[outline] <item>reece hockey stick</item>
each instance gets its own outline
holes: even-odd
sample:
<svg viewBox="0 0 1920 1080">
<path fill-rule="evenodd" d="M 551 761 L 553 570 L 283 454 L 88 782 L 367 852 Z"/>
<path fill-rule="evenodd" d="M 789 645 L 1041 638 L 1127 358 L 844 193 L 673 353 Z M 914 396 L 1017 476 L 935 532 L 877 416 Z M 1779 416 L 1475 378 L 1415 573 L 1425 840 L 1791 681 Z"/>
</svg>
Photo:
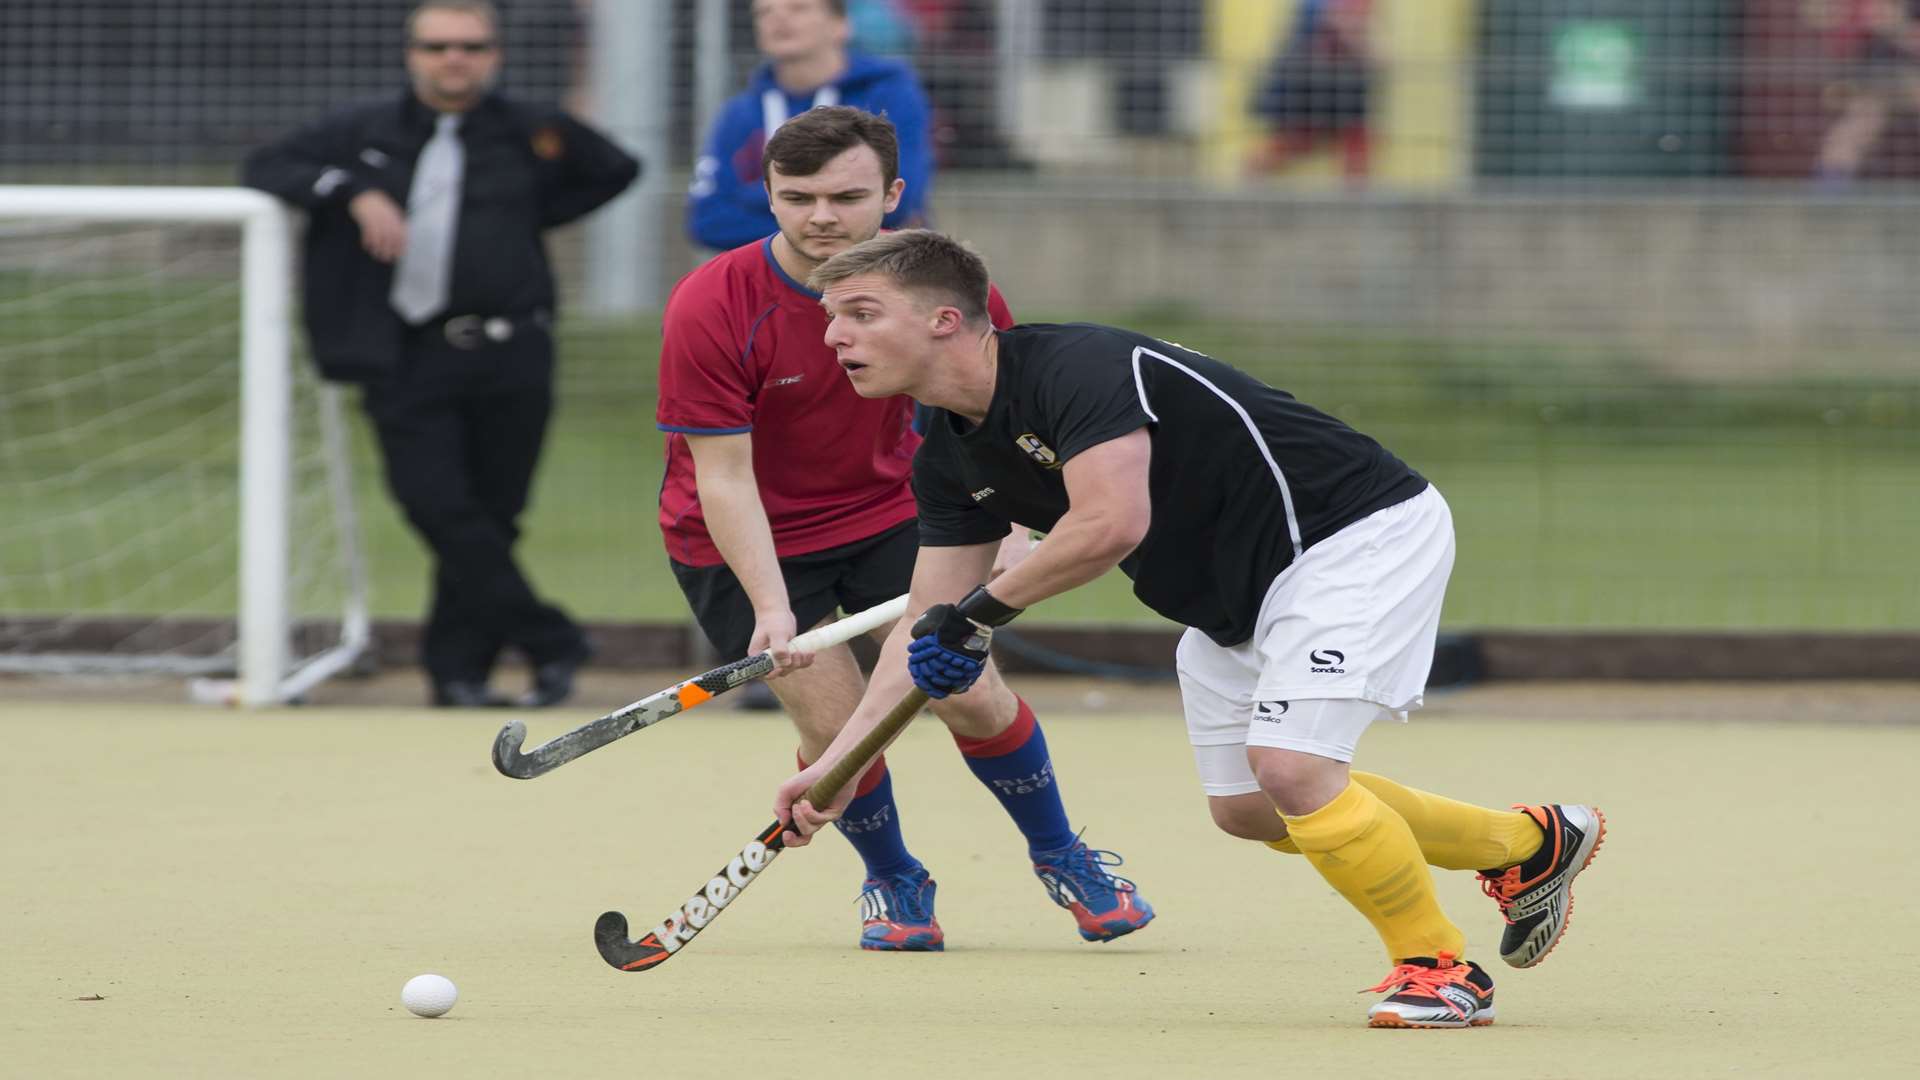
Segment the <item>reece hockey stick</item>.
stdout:
<svg viewBox="0 0 1920 1080">
<path fill-rule="evenodd" d="M 709 671 L 651 695 L 521 753 L 526 733 L 522 721 L 510 721 L 497 734 L 492 753 L 496 770 L 510 778 L 527 779 L 543 775 L 587 753 L 700 704 L 745 683 L 764 677 L 775 667 L 770 653 L 762 652 Z M 810 652 L 841 644 L 903 615 L 907 599 L 905 595 L 795 637 L 792 644 L 797 650 Z"/>
<path fill-rule="evenodd" d="M 621 971 L 647 971 L 666 960 L 697 936 L 749 886 L 783 849 L 784 826 L 778 820 L 762 830 L 690 899 L 637 941 L 630 940 L 628 919 L 621 912 L 609 911 L 599 916 L 594 929 L 595 943 L 602 958 Z M 805 799 L 818 807 L 825 804 L 880 752 L 883 747 L 908 724 L 929 699 L 916 687 L 805 794 Z"/>
</svg>

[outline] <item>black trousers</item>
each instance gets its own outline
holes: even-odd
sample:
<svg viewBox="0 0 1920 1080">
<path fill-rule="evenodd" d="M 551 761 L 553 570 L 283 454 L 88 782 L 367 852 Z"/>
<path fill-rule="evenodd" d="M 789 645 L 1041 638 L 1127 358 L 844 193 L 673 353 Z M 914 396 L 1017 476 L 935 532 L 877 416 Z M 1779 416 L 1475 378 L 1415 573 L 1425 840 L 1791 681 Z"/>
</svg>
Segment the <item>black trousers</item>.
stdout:
<svg viewBox="0 0 1920 1080">
<path fill-rule="evenodd" d="M 512 554 L 552 410 L 553 344 L 546 328 L 527 321 L 506 342 L 484 342 L 469 350 L 448 345 L 437 323 L 410 334 L 401 369 L 393 377 L 366 385 L 362 404 L 378 435 L 388 488 L 434 557 L 431 605 L 423 637 L 422 662 L 433 682 L 485 682 L 504 646 L 516 646 L 535 664 L 582 655 L 586 646 L 581 630 L 562 610 L 540 600 Z"/>
</svg>

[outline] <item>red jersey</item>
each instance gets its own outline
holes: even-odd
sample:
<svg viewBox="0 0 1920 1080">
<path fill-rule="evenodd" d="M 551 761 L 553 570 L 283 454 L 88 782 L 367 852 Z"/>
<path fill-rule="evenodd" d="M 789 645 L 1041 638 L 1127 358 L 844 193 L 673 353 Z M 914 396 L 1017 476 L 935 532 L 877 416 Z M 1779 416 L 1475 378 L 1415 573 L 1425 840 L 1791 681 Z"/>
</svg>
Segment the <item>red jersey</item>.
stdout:
<svg viewBox="0 0 1920 1080">
<path fill-rule="evenodd" d="M 695 465 L 684 436 L 753 433 L 753 468 L 779 558 L 831 549 L 873 536 L 916 516 L 910 484 L 911 460 L 921 440 L 912 428 L 914 405 L 910 398 L 864 399 L 853 390 L 824 338 L 828 321 L 817 294 L 787 275 L 775 261 L 770 238 L 723 253 L 684 277 L 671 292 L 664 316 L 656 424 L 666 435 L 666 474 L 661 490 L 659 519 L 670 558 L 690 566 L 713 566 L 724 562 L 707 530 L 695 483 Z M 989 293 L 989 316 L 997 328 L 1013 325 L 1009 310 L 996 288 Z"/>
</svg>

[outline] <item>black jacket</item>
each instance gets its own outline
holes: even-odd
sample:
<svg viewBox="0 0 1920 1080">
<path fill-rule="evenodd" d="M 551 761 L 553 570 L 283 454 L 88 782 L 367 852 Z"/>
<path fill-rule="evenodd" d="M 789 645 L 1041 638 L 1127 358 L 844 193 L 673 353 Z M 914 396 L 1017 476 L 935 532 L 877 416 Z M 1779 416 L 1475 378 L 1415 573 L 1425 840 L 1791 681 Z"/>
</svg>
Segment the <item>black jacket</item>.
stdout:
<svg viewBox="0 0 1920 1080">
<path fill-rule="evenodd" d="M 243 165 L 242 182 L 309 210 L 304 263 L 304 314 L 316 366 L 330 380 L 361 381 L 390 372 L 399 362 L 406 326 L 388 305 L 392 268 L 368 255 L 346 206 L 358 194 L 377 187 L 405 207 L 416 159 L 433 132 L 436 114 L 411 94 L 344 109 L 250 154 Z M 639 163 L 595 131 L 558 110 L 525 105 L 494 94 L 477 104 L 460 126 L 466 161 L 449 305 L 442 315 L 520 316 L 554 307 L 554 285 L 542 238 L 542 230 L 580 218 L 620 193 L 639 174 Z"/>
</svg>

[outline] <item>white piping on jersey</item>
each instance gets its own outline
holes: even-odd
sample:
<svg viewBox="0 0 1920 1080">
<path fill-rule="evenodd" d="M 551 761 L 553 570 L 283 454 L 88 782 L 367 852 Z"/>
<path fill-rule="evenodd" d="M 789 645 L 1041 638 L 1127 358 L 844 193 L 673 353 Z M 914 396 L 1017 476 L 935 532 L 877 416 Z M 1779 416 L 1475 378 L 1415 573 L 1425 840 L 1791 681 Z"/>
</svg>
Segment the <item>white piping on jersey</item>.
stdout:
<svg viewBox="0 0 1920 1080">
<path fill-rule="evenodd" d="M 764 137 L 770 138 L 789 118 L 786 95 L 776 87 L 765 90 L 762 95 L 763 129 Z M 812 97 L 808 108 L 826 107 L 840 104 L 839 87 L 834 85 L 822 86 Z"/>
<path fill-rule="evenodd" d="M 1142 408 L 1153 421 L 1159 423 L 1160 419 L 1149 404 L 1141 370 L 1141 355 L 1150 356 L 1189 376 L 1227 404 L 1238 416 L 1269 468 L 1281 495 L 1294 558 L 1299 558 L 1303 552 L 1301 535 L 1289 487 L 1283 472 L 1254 422 L 1241 404 L 1201 374 L 1179 361 L 1144 346 L 1133 349 L 1131 360 L 1137 394 Z"/>
</svg>

